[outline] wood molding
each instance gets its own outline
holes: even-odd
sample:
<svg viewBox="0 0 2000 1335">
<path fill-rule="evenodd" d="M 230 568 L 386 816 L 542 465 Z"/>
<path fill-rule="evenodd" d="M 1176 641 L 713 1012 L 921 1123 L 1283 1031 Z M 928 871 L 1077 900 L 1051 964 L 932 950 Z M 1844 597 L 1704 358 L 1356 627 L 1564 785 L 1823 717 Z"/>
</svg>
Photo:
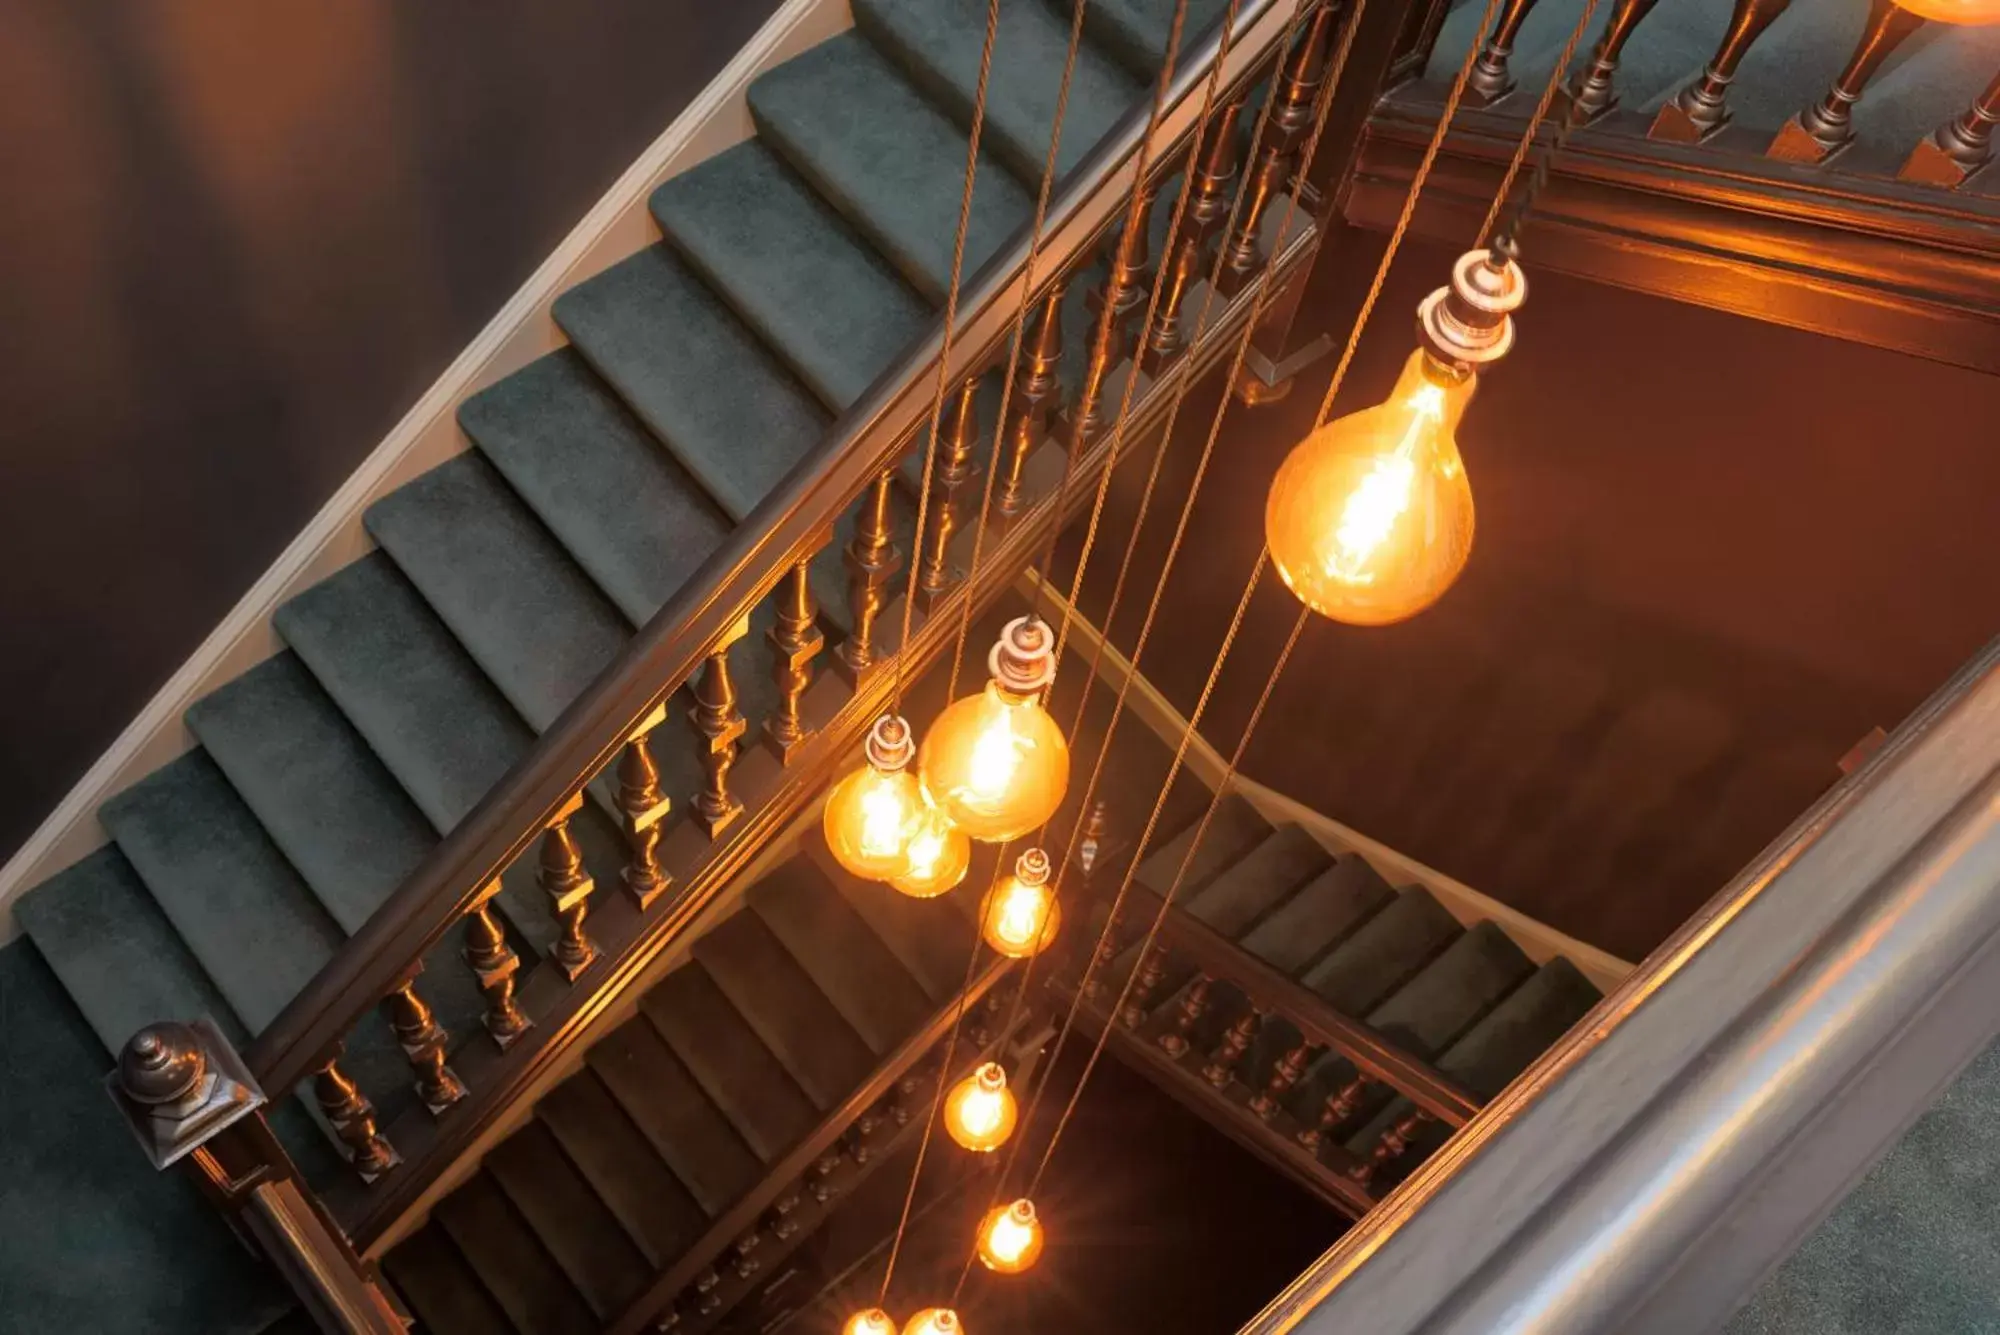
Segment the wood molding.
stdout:
<svg viewBox="0 0 2000 1335">
<path fill-rule="evenodd" d="M 108 842 L 95 813 L 103 802 L 194 746 L 182 715 L 195 701 L 283 648 L 270 622 L 277 606 L 373 549 L 361 516 L 371 502 L 468 447 L 455 416 L 463 400 L 565 342 L 548 311 L 559 293 L 659 239 L 646 202 L 655 186 L 754 134 L 745 95 L 757 75 L 853 26 L 848 0 L 785 0 L 771 18 L 611 187 L 380 443 L 0 869 L 0 945 L 17 935 L 12 906 L 19 895 Z"/>
</svg>

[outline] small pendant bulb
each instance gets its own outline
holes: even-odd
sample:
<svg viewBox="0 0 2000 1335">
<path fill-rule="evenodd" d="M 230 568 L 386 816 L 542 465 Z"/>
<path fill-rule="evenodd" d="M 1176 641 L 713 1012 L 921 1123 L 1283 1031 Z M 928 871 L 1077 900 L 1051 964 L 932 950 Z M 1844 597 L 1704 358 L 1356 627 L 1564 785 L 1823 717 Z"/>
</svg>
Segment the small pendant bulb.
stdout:
<svg viewBox="0 0 2000 1335">
<path fill-rule="evenodd" d="M 1018 1274 L 1033 1266 L 1041 1254 L 1044 1244 L 1044 1232 L 1034 1207 L 1029 1200 L 1023 1198 L 989 1212 L 982 1221 L 978 1236 L 978 1256 L 987 1268 L 1001 1274 Z"/>
<path fill-rule="evenodd" d="M 924 829 L 927 806 L 916 775 L 908 767 L 916 749 L 909 725 L 902 717 L 886 714 L 876 720 L 865 743 L 866 764 L 840 779 L 828 795 L 823 814 L 823 828 L 831 853 L 843 868 L 862 879 L 884 881 L 909 872 L 911 844 Z"/>
<path fill-rule="evenodd" d="M 925 784 L 947 819 L 974 840 L 993 842 L 1019 838 L 1052 817 L 1066 792 L 1070 758 L 1065 738 L 1039 699 L 1054 674 L 1054 634 L 1040 618 L 1028 615 L 1008 623 L 988 657 L 991 679 L 980 693 L 952 702 L 933 724 L 923 742 L 918 763 Z"/>
<path fill-rule="evenodd" d="M 896 1324 L 886 1312 L 877 1307 L 857 1312 L 843 1325 L 841 1335 L 898 1335 Z"/>
<path fill-rule="evenodd" d="M 965 1328 L 951 1308 L 933 1307 L 916 1313 L 905 1328 L 902 1335 L 965 1335 Z"/>
<path fill-rule="evenodd" d="M 993 950 L 1009 958 L 1026 958 L 1037 954 L 1054 939 L 1060 923 L 1060 908 L 1049 882 L 1051 867 L 1045 851 L 1033 847 L 1020 855 L 1013 873 L 994 884 L 982 900 L 979 912 L 981 936 Z"/>
<path fill-rule="evenodd" d="M 978 1153 L 990 1153 L 1006 1143 L 1016 1125 L 1018 1109 L 1014 1096 L 1008 1087 L 1005 1070 L 997 1062 L 987 1062 L 953 1086 L 946 1098 L 943 1116 L 948 1135 L 963 1148 Z"/>
</svg>

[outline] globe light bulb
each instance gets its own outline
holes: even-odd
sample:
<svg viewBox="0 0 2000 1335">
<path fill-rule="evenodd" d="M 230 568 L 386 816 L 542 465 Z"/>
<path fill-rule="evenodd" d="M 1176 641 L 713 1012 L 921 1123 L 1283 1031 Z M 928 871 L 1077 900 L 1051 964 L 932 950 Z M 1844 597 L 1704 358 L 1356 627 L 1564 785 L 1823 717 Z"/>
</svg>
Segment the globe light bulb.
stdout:
<svg viewBox="0 0 2000 1335">
<path fill-rule="evenodd" d="M 923 1309 L 913 1316 L 902 1335 L 964 1335 L 965 1329 L 952 1309 L 939 1307 Z"/>
<path fill-rule="evenodd" d="M 1919 17 L 1949 24 L 1966 25 L 1982 25 L 2000 22 L 2000 0 L 1895 0 L 1897 6 Z"/>
<path fill-rule="evenodd" d="M 1008 958 L 1026 958 L 1039 953 L 1054 938 L 1060 923 L 1060 908 L 1050 883 L 1050 863 L 1045 851 L 1033 847 L 1020 855 L 1014 872 L 993 885 L 981 901 L 979 919 L 982 939 L 995 951 Z"/>
<path fill-rule="evenodd" d="M 889 884 L 898 891 L 916 898 L 929 898 L 944 894 L 962 881 L 970 866 L 971 850 L 969 837 L 950 822 L 925 791 L 921 795 L 924 809 L 922 816 L 907 846 L 907 865 L 905 871 L 889 878 Z"/>
<path fill-rule="evenodd" d="M 978 1235 L 978 1256 L 982 1263 L 995 1272 L 1003 1274 L 1017 1274 L 1030 1268 L 1040 1256 L 1044 1246 L 1044 1232 L 1032 1203 L 1024 1198 L 989 1212 L 982 1221 Z"/>
<path fill-rule="evenodd" d="M 830 791 L 823 813 L 823 827 L 830 851 L 841 866 L 857 877 L 884 881 L 908 871 L 911 843 L 925 828 L 927 807 L 916 775 L 908 767 L 915 750 L 909 725 L 900 717 L 886 714 L 876 720 L 865 743 L 866 764 L 841 778 Z"/>
<path fill-rule="evenodd" d="M 1069 750 L 1058 726 L 1041 704 L 1040 695 L 1053 676 L 1054 637 L 1046 623 L 1031 615 L 1008 623 L 989 656 L 991 679 L 980 693 L 955 701 L 936 719 L 924 741 L 917 761 L 926 786 L 948 819 L 972 839 L 990 842 L 1014 839 L 1038 827 L 1054 814 L 1066 791 L 1069 772 Z"/>
<path fill-rule="evenodd" d="M 897 1335 L 897 1325 L 886 1312 L 877 1307 L 860 1311 L 851 1316 L 842 1328 L 842 1335 Z"/>
<path fill-rule="evenodd" d="M 967 1150 L 980 1153 L 990 1153 L 1005 1143 L 1013 1132 L 1018 1116 L 1017 1102 L 1008 1087 L 1005 1071 L 997 1062 L 987 1062 L 953 1086 L 946 1098 L 943 1115 L 947 1132 L 956 1143 Z"/>
<path fill-rule="evenodd" d="M 1509 257 L 1474 250 L 1455 264 L 1452 285 L 1429 296 L 1418 312 L 1426 344 L 1410 355 L 1387 401 L 1321 426 L 1289 454 L 1273 480 L 1266 506 L 1266 540 L 1273 563 L 1287 586 L 1313 611 L 1344 624 L 1375 626 L 1401 621 L 1436 603 L 1467 564 L 1474 534 L 1474 503 L 1454 432 L 1478 384 L 1475 368 L 1504 355 L 1513 341 L 1509 312 L 1519 307 L 1526 289 L 1517 264 Z"/>
</svg>

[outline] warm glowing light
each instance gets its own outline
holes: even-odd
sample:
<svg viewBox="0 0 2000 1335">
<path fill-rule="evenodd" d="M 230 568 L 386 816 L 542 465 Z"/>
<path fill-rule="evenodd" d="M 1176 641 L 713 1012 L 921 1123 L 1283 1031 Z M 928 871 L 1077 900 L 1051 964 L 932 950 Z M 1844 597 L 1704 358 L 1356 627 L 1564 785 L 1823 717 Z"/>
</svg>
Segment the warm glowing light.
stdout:
<svg viewBox="0 0 2000 1335">
<path fill-rule="evenodd" d="M 1018 1112 L 1014 1096 L 1008 1088 L 1005 1071 L 998 1063 L 987 1062 L 955 1085 L 947 1095 L 943 1115 L 948 1134 L 963 1148 L 980 1153 L 991 1152 L 1005 1143 L 1015 1128 Z"/>
<path fill-rule="evenodd" d="M 903 1335 L 964 1335 L 965 1329 L 952 1309 L 946 1308 L 928 1308 L 915 1314 L 905 1328 Z"/>
<path fill-rule="evenodd" d="M 1895 0 L 1898 7 L 1920 17 L 1950 24 L 1969 25 L 1980 25 L 2000 22 L 2000 0 Z"/>
<path fill-rule="evenodd" d="M 1274 480 L 1267 503 L 1266 536 L 1274 564 L 1290 589 L 1315 612 L 1352 625 L 1381 625 L 1405 619 L 1431 605 L 1448 589 L 1465 566 L 1474 535 L 1474 502 L 1453 432 L 1477 383 L 1474 373 L 1454 371 L 1420 348 L 1409 358 L 1391 396 L 1381 405 L 1339 418 L 1317 431 L 1288 456 Z"/>
<path fill-rule="evenodd" d="M 992 1211 L 983 1218 L 978 1235 L 978 1255 L 982 1263 L 995 1272 L 1003 1274 L 1017 1274 L 1030 1268 L 1040 1256 L 1044 1243 L 1043 1229 L 1032 1203 L 1024 1198 Z"/>
<path fill-rule="evenodd" d="M 857 877 L 884 881 L 909 871 L 911 843 L 928 826 L 927 807 L 916 775 L 907 766 L 915 748 L 907 722 L 897 716 L 885 715 L 877 720 L 866 743 L 867 764 L 840 779 L 829 793 L 823 815 L 823 827 L 830 850 L 841 866 Z"/>
<path fill-rule="evenodd" d="M 864 1310 L 854 1314 L 842 1327 L 842 1335 L 897 1335 L 897 1325 L 887 1313 L 878 1308 Z"/>
<path fill-rule="evenodd" d="M 1009 958 L 1026 958 L 1040 952 L 1055 936 L 1060 923 L 1060 908 L 1049 882 L 1050 863 L 1042 849 L 1029 849 L 1018 858 L 1015 871 L 995 884 L 982 899 L 979 914 L 981 936 L 992 949 Z"/>
<path fill-rule="evenodd" d="M 952 824 L 924 791 L 922 795 L 924 813 L 907 847 L 907 867 L 902 873 L 891 877 L 888 883 L 894 888 L 915 898 L 931 898 L 949 891 L 963 879 L 970 865 L 971 850 L 968 836 Z"/>
<path fill-rule="evenodd" d="M 971 838 L 989 842 L 1018 838 L 1044 823 L 1054 813 L 1066 792 L 1069 770 L 1068 746 L 1055 722 L 1044 709 L 1039 697 L 1053 674 L 1053 633 L 1036 617 L 1023 617 L 1008 624 L 988 659 L 992 678 L 980 693 L 956 701 L 943 712 L 927 734 L 919 756 L 919 767 L 929 791 L 949 820 Z"/>
</svg>

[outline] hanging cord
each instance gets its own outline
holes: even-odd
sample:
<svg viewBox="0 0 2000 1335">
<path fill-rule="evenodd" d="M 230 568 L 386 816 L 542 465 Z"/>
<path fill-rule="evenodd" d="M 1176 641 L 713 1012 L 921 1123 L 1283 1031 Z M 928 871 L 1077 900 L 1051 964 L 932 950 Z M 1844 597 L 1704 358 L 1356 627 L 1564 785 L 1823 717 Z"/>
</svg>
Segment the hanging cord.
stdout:
<svg viewBox="0 0 2000 1335">
<path fill-rule="evenodd" d="M 1496 247 L 1516 244 L 1534 200 L 1546 183 L 1552 161 L 1579 120 L 1578 106 L 1573 98 L 1555 132 L 1546 154 L 1539 161 L 1526 191 L 1510 213 L 1505 228 L 1495 231 L 1495 224 L 1505 207 L 1515 181 L 1546 119 L 1581 40 L 1595 13 L 1600 0 L 1589 0 L 1557 58 L 1549 78 L 1476 235 Z"/>
</svg>

